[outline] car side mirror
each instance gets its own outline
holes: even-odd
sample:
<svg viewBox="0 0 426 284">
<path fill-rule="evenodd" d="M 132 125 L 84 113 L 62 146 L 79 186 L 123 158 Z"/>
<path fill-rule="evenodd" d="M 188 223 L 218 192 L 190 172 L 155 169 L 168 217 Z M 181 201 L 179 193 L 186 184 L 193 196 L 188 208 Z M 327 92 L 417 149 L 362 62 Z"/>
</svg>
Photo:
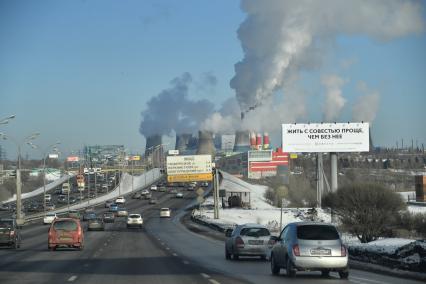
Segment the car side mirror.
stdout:
<svg viewBox="0 0 426 284">
<path fill-rule="evenodd" d="M 276 236 L 271 236 L 269 240 L 269 242 L 274 244 L 281 241 L 282 239 Z"/>
<path fill-rule="evenodd" d="M 226 229 L 225 234 L 226 237 L 231 237 L 233 229 Z"/>
</svg>

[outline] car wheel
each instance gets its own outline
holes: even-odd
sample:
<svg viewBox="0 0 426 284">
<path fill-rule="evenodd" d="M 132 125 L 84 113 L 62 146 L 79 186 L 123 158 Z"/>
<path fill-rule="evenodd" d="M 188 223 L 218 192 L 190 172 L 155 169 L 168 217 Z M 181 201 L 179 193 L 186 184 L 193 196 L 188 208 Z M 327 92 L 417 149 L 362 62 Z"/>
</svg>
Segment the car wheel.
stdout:
<svg viewBox="0 0 426 284">
<path fill-rule="evenodd" d="M 321 276 L 324 277 L 329 277 L 329 275 L 330 271 L 328 270 L 322 270 L 321 272 Z"/>
<path fill-rule="evenodd" d="M 233 254 L 233 260 L 239 260 L 239 255 L 237 254 Z"/>
<path fill-rule="evenodd" d="M 231 259 L 231 255 L 225 247 L 225 257 L 227 260 Z"/>
<path fill-rule="evenodd" d="M 339 271 L 339 277 L 342 279 L 348 279 L 349 273 L 350 272 L 346 270 L 344 271 Z"/>
<path fill-rule="evenodd" d="M 277 265 L 275 260 L 272 254 L 271 259 L 271 271 L 273 275 L 279 275 L 280 271 L 280 267 Z"/>
<path fill-rule="evenodd" d="M 292 278 L 295 277 L 296 273 L 296 271 L 292 262 L 290 258 L 288 256 L 287 261 L 286 268 L 286 272 L 287 276 Z"/>
</svg>

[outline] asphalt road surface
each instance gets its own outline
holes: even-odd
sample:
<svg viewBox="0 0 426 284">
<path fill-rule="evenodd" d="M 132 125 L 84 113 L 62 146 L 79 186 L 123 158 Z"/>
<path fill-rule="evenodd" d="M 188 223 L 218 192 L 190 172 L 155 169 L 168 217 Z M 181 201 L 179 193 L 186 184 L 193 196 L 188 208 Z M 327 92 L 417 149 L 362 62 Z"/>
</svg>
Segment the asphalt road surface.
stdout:
<svg viewBox="0 0 426 284">
<path fill-rule="evenodd" d="M 340 280 L 337 274 L 332 274 L 327 278 L 322 278 L 319 273 L 299 272 L 295 279 L 288 279 L 283 271 L 280 276 L 271 276 L 269 262 L 254 258 L 249 258 L 238 261 L 225 260 L 223 242 L 191 232 L 178 220 L 184 213 L 182 209 L 195 198 L 195 192 L 184 192 L 185 199 L 177 199 L 171 194 L 155 192 L 154 196 L 159 200 L 157 205 L 148 205 L 148 200 L 132 200 L 128 198 L 126 207 L 130 213 L 143 213 L 144 229 L 126 229 L 125 218 L 118 218 L 114 224 L 106 224 L 106 230 L 98 232 L 85 231 L 85 247 L 83 251 L 65 249 L 54 251 L 47 250 L 47 227 L 40 223 L 28 225 L 22 230 L 23 242 L 20 250 L 0 249 L 0 283 L 100 283 L 104 284 L 115 283 L 262 283 L 338 283 L 373 284 L 398 283 L 411 284 L 423 282 L 404 279 L 352 269 L 348 280 Z M 172 218 L 159 218 L 160 207 L 170 207 L 172 211 Z M 107 209 L 98 208 L 96 212 L 101 213 Z"/>
</svg>

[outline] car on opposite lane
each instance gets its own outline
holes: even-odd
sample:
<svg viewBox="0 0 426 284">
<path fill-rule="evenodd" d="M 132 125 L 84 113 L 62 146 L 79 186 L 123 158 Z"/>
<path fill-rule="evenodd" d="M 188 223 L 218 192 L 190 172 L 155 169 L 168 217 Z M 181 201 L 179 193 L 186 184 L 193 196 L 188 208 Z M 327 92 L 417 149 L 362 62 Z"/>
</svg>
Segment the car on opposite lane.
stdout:
<svg viewBox="0 0 426 284">
<path fill-rule="evenodd" d="M 121 207 L 119 208 L 118 208 L 116 213 L 117 217 L 126 217 L 128 216 L 128 212 L 126 208 Z"/>
<path fill-rule="evenodd" d="M 94 212 L 88 211 L 90 212 L 85 212 L 83 215 L 83 221 L 88 221 L 94 219 L 98 218 L 97 217 L 96 213 Z"/>
<path fill-rule="evenodd" d="M 124 204 L 126 201 L 124 197 L 120 196 L 121 197 L 117 197 L 115 201 L 116 204 Z"/>
<path fill-rule="evenodd" d="M 152 198 L 149 200 L 149 204 L 157 204 L 157 199 L 156 198 Z"/>
<path fill-rule="evenodd" d="M 176 193 L 175 197 L 178 198 L 183 198 L 184 196 L 182 192 L 177 192 L 179 193 Z"/>
<path fill-rule="evenodd" d="M 335 271 L 339 273 L 340 278 L 347 279 L 349 275 L 348 260 L 348 254 L 346 246 L 343 243 L 335 226 L 327 223 L 309 222 L 294 222 L 288 224 L 282 231 L 279 237 L 271 237 L 271 241 L 276 242 L 272 248 L 271 257 L 271 272 L 275 275 L 279 274 L 281 268 L 285 268 L 286 272 L 289 277 L 294 277 L 297 271 L 321 271 L 323 276 L 328 276 L 330 271 Z"/>
</svg>

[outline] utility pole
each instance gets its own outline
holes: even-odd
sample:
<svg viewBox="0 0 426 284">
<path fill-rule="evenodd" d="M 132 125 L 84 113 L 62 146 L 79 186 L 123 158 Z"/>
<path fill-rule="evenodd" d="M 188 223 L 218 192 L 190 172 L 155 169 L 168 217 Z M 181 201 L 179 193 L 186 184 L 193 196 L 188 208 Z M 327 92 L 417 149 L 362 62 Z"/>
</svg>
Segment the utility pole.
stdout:
<svg viewBox="0 0 426 284">
<path fill-rule="evenodd" d="M 213 184 L 214 186 L 213 191 L 214 189 L 213 195 L 214 193 L 214 219 L 219 219 L 219 182 L 218 171 L 215 167 L 214 173 L 214 177 L 213 175 L 214 180 Z"/>
<path fill-rule="evenodd" d="M 317 153 L 317 207 L 320 208 L 321 208 L 321 201 L 323 189 L 323 157 L 322 153 Z"/>
</svg>

